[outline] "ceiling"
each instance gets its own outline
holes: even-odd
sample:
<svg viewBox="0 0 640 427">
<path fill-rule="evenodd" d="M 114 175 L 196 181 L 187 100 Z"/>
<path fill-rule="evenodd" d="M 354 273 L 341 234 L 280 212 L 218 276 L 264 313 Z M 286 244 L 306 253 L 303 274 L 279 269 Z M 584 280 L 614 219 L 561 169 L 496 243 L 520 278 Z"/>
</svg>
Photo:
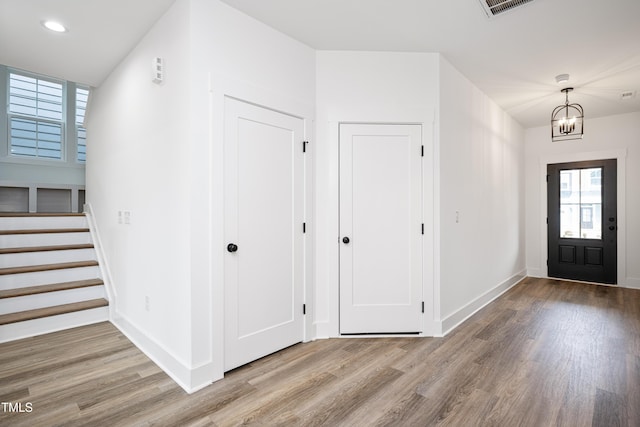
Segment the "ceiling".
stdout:
<svg viewBox="0 0 640 427">
<path fill-rule="evenodd" d="M 92 86 L 98 86 L 131 50 L 175 0 L 0 0 L 0 64 Z M 68 32 L 59 34 L 48 31 L 41 25 L 42 21 L 50 19 L 60 21 L 68 28 Z"/>
<path fill-rule="evenodd" d="M 575 91 L 570 94 L 570 101 L 581 103 L 585 111 L 585 119 L 640 110 L 640 0 L 536 0 L 488 20 L 478 0 L 222 0 L 227 4 L 318 50 L 350 50 L 439 52 L 470 80 L 525 127 L 548 125 L 552 108 L 565 102 L 555 78 L 556 74 L 569 73 Z M 98 86 L 174 0 L 0 0 L 0 63 L 82 83 Z M 68 33 L 51 35 L 39 23 L 48 17 L 57 18 L 70 28 Z M 636 92 L 635 97 L 625 100 L 619 98 L 624 91 Z"/>
</svg>

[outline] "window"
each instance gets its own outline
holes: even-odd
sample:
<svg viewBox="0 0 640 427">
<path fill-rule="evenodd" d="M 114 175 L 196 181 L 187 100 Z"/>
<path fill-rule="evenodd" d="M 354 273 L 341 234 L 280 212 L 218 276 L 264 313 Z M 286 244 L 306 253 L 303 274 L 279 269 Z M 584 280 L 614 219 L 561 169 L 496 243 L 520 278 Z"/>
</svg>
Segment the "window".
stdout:
<svg viewBox="0 0 640 427">
<path fill-rule="evenodd" d="M 0 75 L 6 82 L 6 103 L 0 104 L 0 114 L 6 116 L 8 144 L 0 149 L 3 159 L 10 161 L 21 159 L 56 161 L 69 164 L 83 164 L 86 159 L 86 132 L 84 121 L 90 89 L 76 84 L 13 69 L 0 65 Z M 4 91 L 0 86 L 0 93 Z"/>
<path fill-rule="evenodd" d="M 590 178 L 591 184 L 593 187 L 597 187 L 601 186 L 601 170 L 599 169 L 594 169 L 590 174 Z"/>
<path fill-rule="evenodd" d="M 84 121 L 89 93 L 89 89 L 78 87 L 76 89 L 76 107 L 75 120 L 77 140 L 77 162 L 86 162 L 86 130 L 84 127 Z"/>
<path fill-rule="evenodd" d="M 593 187 L 593 177 L 601 177 L 602 168 L 560 170 L 560 238 L 602 239 L 602 190 L 601 186 Z"/>
<path fill-rule="evenodd" d="M 9 77 L 9 95 L 8 116 L 10 139 L 10 154 L 18 156 L 25 156 L 52 159 L 62 159 L 63 139 L 63 113 L 64 109 L 63 94 L 64 84 L 57 82 L 10 72 Z"/>
</svg>

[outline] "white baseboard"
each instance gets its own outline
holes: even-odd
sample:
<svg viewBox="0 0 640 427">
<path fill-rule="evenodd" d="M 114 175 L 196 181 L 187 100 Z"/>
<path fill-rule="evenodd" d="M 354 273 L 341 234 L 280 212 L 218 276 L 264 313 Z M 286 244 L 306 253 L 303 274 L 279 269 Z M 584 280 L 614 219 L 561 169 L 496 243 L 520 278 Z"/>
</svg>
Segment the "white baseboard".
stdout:
<svg viewBox="0 0 640 427">
<path fill-rule="evenodd" d="M 525 278 L 527 273 L 527 270 L 523 270 L 505 280 L 493 288 L 461 308 L 454 313 L 442 320 L 442 336 L 446 335 L 478 311 Z"/>
<path fill-rule="evenodd" d="M 326 339 L 331 337 L 330 330 L 330 326 L 328 321 L 324 321 L 322 322 L 314 322 L 313 327 L 314 325 L 315 331 L 315 336 L 310 338 L 312 338 L 312 340 L 319 339 Z"/>
<path fill-rule="evenodd" d="M 121 315 L 118 315 L 110 321 L 141 351 L 148 357 L 181 387 L 188 393 L 193 393 L 209 385 L 215 380 L 220 378 L 214 378 L 214 371 L 212 362 L 195 368 L 190 368 L 187 364 L 180 360 L 154 340 L 150 338 L 130 321 Z"/>
<path fill-rule="evenodd" d="M 640 278 L 634 278 L 628 277 L 625 279 L 625 283 L 621 286 L 628 288 L 636 289 L 640 289 Z"/>
<path fill-rule="evenodd" d="M 532 277 L 541 278 L 546 276 L 546 272 L 545 272 L 540 268 L 527 268 L 526 273 L 527 276 Z"/>
<path fill-rule="evenodd" d="M 433 320 L 434 321 L 425 321 L 424 331 L 419 335 L 422 337 L 443 337 L 442 330 L 442 322 Z"/>
</svg>

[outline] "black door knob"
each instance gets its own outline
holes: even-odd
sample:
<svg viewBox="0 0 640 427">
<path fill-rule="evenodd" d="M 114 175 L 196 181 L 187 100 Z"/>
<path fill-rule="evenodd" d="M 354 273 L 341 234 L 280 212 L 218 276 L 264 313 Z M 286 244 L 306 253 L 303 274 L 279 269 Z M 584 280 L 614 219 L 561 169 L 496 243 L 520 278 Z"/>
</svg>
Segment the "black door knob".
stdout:
<svg viewBox="0 0 640 427">
<path fill-rule="evenodd" d="M 614 231 L 616 227 L 614 226 L 609 226 L 609 230 L 613 231 L 613 229 Z"/>
<path fill-rule="evenodd" d="M 237 251 L 238 250 L 238 246 L 232 243 L 229 243 L 227 247 L 228 252 L 232 253 Z"/>
<path fill-rule="evenodd" d="M 342 240 L 344 244 L 348 244 L 350 241 L 351 240 L 347 237 L 344 237 Z"/>
</svg>

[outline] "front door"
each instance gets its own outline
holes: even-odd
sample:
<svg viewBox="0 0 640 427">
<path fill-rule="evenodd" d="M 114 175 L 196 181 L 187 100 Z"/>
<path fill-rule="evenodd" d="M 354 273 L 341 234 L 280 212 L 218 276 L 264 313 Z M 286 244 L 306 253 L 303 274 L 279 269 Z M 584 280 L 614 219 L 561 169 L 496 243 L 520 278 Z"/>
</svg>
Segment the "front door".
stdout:
<svg viewBox="0 0 640 427">
<path fill-rule="evenodd" d="M 556 164 L 549 164 L 547 168 L 548 193 L 548 276 L 553 277 L 600 283 L 615 284 L 617 280 L 617 240 L 616 159 Z"/>
<path fill-rule="evenodd" d="M 422 331 L 422 237 L 421 210 L 422 184 L 421 125 L 367 124 L 341 124 L 339 137 L 340 151 L 340 275 L 340 333 L 345 334 L 376 333 L 416 333 Z"/>
<path fill-rule="evenodd" d="M 225 172 L 225 237 L 226 241 L 225 276 L 225 371 L 229 370 L 301 341 L 303 337 L 303 233 L 304 183 L 303 140 L 304 124 L 302 119 L 233 99 L 227 98 L 225 102 Z"/>
</svg>

